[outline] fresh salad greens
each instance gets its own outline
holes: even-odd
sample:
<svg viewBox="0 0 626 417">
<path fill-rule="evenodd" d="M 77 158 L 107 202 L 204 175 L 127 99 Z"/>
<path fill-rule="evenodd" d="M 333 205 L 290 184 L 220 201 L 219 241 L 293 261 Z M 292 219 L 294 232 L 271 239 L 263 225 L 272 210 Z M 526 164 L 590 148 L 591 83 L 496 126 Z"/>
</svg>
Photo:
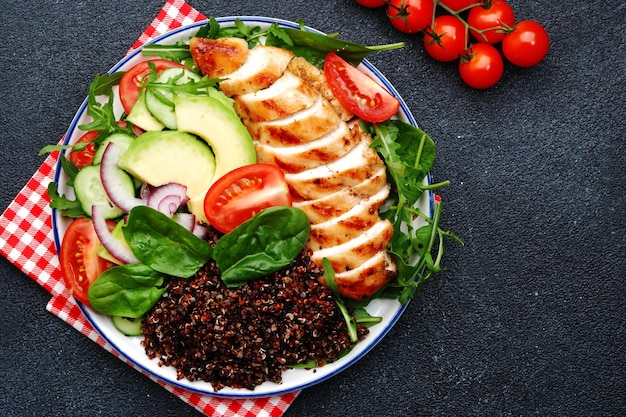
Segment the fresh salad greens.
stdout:
<svg viewBox="0 0 626 417">
<path fill-rule="evenodd" d="M 214 253 L 214 258 L 221 273 L 222 281 L 229 287 L 239 286 L 250 280 L 266 276 L 287 266 L 299 255 L 308 240 L 310 232 L 310 224 L 306 215 L 302 210 L 296 208 L 283 206 L 276 206 L 265 209 L 220 239 L 215 246 Z"/>
<path fill-rule="evenodd" d="M 434 272 L 438 272 L 444 250 L 443 237 L 450 237 L 462 243 L 456 235 L 448 231 L 443 231 L 439 225 L 442 207 L 439 197 L 435 195 L 435 207 L 432 219 L 418 209 L 417 204 L 424 191 L 437 189 L 449 184 L 449 180 L 425 186 L 424 180 L 432 168 L 435 158 L 435 145 L 431 138 L 422 130 L 399 120 L 392 119 L 375 125 L 363 125 L 371 134 L 374 140 L 372 144 L 383 158 L 386 164 L 389 178 L 393 184 L 392 204 L 380 216 L 388 219 L 394 224 L 394 232 L 389 249 L 398 267 L 397 278 L 380 292 L 377 296 L 397 298 L 404 304 L 415 292 L 418 287 Z M 415 226 L 418 216 L 428 223 L 420 227 Z M 434 261 L 432 257 L 431 251 L 437 244 L 438 253 Z"/>
<path fill-rule="evenodd" d="M 264 38 L 264 44 L 290 50 L 320 68 L 323 66 L 324 60 L 328 52 L 336 52 L 347 61 L 356 66 L 366 57 L 377 52 L 401 48 L 405 46 L 404 42 L 372 46 L 366 46 L 356 43 L 338 39 L 336 35 L 325 35 L 306 30 L 303 22 L 299 20 L 300 29 L 281 27 L 276 23 L 271 24 L 267 29 L 262 29 L 258 26 L 250 27 L 237 18 L 234 26 L 222 27 L 215 18 L 211 17 L 206 25 L 199 29 L 196 36 L 214 39 L 228 37 L 236 37 L 245 39 L 251 48 Z M 142 53 L 147 56 L 158 56 L 162 58 L 180 61 L 185 61 L 191 58 L 188 45 L 183 42 L 179 42 L 175 45 L 167 45 L 149 44 L 143 47 Z"/>
</svg>

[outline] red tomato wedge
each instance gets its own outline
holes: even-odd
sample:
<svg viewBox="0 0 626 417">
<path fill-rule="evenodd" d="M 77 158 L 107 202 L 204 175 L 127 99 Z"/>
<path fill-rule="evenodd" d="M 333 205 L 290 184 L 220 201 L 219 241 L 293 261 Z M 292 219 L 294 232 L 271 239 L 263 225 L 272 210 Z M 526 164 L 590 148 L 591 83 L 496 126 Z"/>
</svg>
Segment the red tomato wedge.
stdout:
<svg viewBox="0 0 626 417">
<path fill-rule="evenodd" d="M 100 243 L 96 235 L 92 222 L 83 218 L 78 218 L 71 223 L 64 235 L 59 257 L 61 270 L 67 285 L 70 289 L 73 296 L 84 304 L 89 305 L 88 296 L 88 290 L 91 285 L 102 272 L 115 265 L 114 264 L 98 256 L 96 250 Z M 107 221 L 107 225 L 111 231 L 115 225 L 113 221 Z"/>
<path fill-rule="evenodd" d="M 79 138 L 68 156 L 69 161 L 70 161 L 76 165 L 78 169 L 82 169 L 85 165 L 92 165 L 96 150 L 94 139 L 98 137 L 99 132 L 94 130 L 95 131 L 88 131 Z M 81 149 L 75 150 L 76 146 L 80 144 L 87 144 Z"/>
<path fill-rule="evenodd" d="M 369 122 L 375 123 L 387 120 L 397 113 L 400 103 L 394 96 L 368 76 L 341 58 L 336 53 L 332 52 L 325 57 L 324 70 L 326 79 L 333 93 L 348 110 L 362 119 Z"/>
<path fill-rule="evenodd" d="M 153 62 L 158 73 L 165 69 L 175 67 L 184 67 L 183 64 L 163 59 L 150 59 L 152 60 L 140 62 L 125 72 L 123 76 L 121 77 L 119 85 L 119 94 L 121 102 L 125 112 L 128 114 L 132 109 L 138 98 L 140 83 L 151 71 L 148 62 Z"/>
<path fill-rule="evenodd" d="M 259 163 L 244 166 L 229 172 L 215 182 L 206 194 L 204 202 L 204 211 L 208 221 L 218 230 L 224 233 L 228 233 L 263 209 L 274 206 L 291 206 L 292 200 L 285 179 L 283 171 L 276 165 Z"/>
</svg>

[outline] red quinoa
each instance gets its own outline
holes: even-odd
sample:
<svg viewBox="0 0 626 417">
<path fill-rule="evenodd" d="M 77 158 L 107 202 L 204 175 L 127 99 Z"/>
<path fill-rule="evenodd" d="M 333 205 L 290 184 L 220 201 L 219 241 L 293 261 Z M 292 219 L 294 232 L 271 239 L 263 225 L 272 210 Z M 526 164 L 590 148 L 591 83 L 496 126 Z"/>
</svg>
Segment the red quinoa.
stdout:
<svg viewBox="0 0 626 417">
<path fill-rule="evenodd" d="M 321 365 L 323 361 L 333 362 L 352 345 L 341 314 L 330 291 L 316 280 L 321 273 L 309 258 L 310 252 L 305 250 L 289 267 L 263 279 L 258 279 L 238 288 L 227 288 L 222 282 L 214 262 L 210 262 L 191 279 L 171 279 L 167 292 L 145 318 L 142 327 L 145 338 L 142 343 L 149 358 L 159 358 L 159 365 L 176 367 L 178 379 L 200 380 L 209 382 L 216 391 L 226 387 L 253 389 L 265 381 L 282 382 L 282 373 L 289 365 L 306 363 L 312 360 Z M 359 338 L 365 337 L 368 329 L 359 326 Z"/>
</svg>

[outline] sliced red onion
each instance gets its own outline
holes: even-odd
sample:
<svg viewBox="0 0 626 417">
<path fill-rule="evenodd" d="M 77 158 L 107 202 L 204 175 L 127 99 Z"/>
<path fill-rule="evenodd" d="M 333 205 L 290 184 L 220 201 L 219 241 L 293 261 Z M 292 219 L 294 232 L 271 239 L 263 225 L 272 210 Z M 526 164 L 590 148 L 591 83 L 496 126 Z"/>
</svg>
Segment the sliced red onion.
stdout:
<svg viewBox="0 0 626 417">
<path fill-rule="evenodd" d="M 120 158 L 122 151 L 120 147 L 111 141 L 106 147 L 101 162 L 100 173 L 103 185 L 107 195 L 113 204 L 126 213 L 130 212 L 133 207 L 146 204 L 145 200 L 138 198 L 133 194 L 129 194 L 127 190 L 121 185 L 117 179 L 119 168 L 117 164 Z"/>
<path fill-rule="evenodd" d="M 209 229 L 205 226 L 196 222 L 195 221 L 193 229 L 191 230 L 193 234 L 201 239 L 205 240 L 208 236 Z"/>
<path fill-rule="evenodd" d="M 189 231 L 193 231 L 195 224 L 195 217 L 196 216 L 191 213 L 179 213 L 174 216 L 175 221 Z"/>
<path fill-rule="evenodd" d="M 147 205 L 165 214 L 170 217 L 183 205 L 186 204 L 189 199 L 186 194 L 187 190 L 187 186 L 177 183 L 169 183 L 152 189 L 148 198 Z"/>
<path fill-rule="evenodd" d="M 139 261 L 132 252 L 128 246 L 126 246 L 113 237 L 107 226 L 106 220 L 103 215 L 103 207 L 98 205 L 92 205 L 92 218 L 94 229 L 101 243 L 111 255 L 122 263 L 127 264 L 138 263 Z"/>
</svg>

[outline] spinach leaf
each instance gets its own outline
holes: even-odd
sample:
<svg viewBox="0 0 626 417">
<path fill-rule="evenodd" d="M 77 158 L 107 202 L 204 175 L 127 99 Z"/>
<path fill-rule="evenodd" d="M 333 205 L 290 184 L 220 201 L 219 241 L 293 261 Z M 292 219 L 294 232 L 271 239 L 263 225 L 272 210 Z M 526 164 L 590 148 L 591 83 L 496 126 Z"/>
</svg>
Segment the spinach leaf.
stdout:
<svg viewBox="0 0 626 417">
<path fill-rule="evenodd" d="M 199 238 L 164 214 L 152 208 L 145 206 L 137 206 L 130 211 L 126 225 L 122 228 L 125 239 L 135 255 L 142 263 L 159 272 L 182 278 L 186 278 L 193 275 L 211 258 L 212 249 L 209 243 Z"/>
<path fill-rule="evenodd" d="M 310 231 L 310 224 L 306 215 L 302 210 L 291 207 L 278 206 L 265 209 L 224 236 L 215 245 L 213 257 L 222 274 L 222 281 L 229 287 L 237 287 L 250 280 L 262 277 L 286 267 L 299 255 L 308 239 Z"/>
<path fill-rule="evenodd" d="M 93 282 L 88 291 L 88 298 L 92 308 L 102 314 L 135 318 L 140 318 L 152 308 L 166 290 L 164 283 L 164 275 L 142 264 L 129 264 L 121 266 L 115 266 L 105 271 Z"/>
<path fill-rule="evenodd" d="M 311 32 L 305 29 L 303 22 L 299 22 L 302 29 L 284 28 L 273 22 L 267 29 L 263 30 L 258 26 L 246 26 L 241 20 L 237 19 L 233 27 L 221 27 L 214 17 L 210 17 L 209 22 L 198 30 L 196 36 L 214 39 L 226 37 L 237 37 L 245 39 L 251 49 L 265 37 L 265 45 L 287 49 L 304 58 L 321 69 L 327 52 L 336 52 L 347 61 L 356 66 L 368 55 L 383 51 L 401 48 L 405 46 L 405 42 L 372 46 L 366 46 L 351 42 L 338 39 L 333 35 L 328 35 Z"/>
<path fill-rule="evenodd" d="M 365 57 L 378 52 L 401 48 L 406 45 L 402 42 L 383 45 L 367 46 L 352 42 L 339 39 L 333 36 L 311 32 L 304 29 L 281 28 L 290 39 L 293 45 L 301 47 L 300 49 L 296 48 L 290 48 L 289 44 L 279 45 L 275 45 L 287 49 L 292 49 L 297 55 L 302 51 L 302 47 L 307 47 L 313 50 L 323 53 L 324 57 L 329 52 L 335 52 L 352 65 L 357 66 Z M 306 57 L 306 55 L 300 55 Z"/>
</svg>

